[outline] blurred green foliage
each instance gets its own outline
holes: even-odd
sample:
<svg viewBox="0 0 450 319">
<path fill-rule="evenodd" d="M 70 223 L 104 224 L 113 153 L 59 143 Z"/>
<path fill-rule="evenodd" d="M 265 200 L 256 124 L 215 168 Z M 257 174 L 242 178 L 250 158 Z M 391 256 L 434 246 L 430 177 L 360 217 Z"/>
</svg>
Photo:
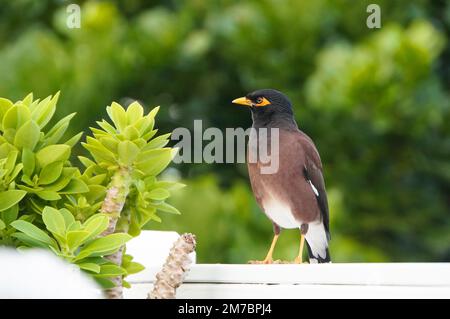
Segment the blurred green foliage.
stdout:
<svg viewBox="0 0 450 319">
<path fill-rule="evenodd" d="M 79 114 L 73 133 L 93 125 L 96 118 L 103 117 L 104 106 L 114 99 L 128 105 L 128 100 L 137 99 L 146 104 L 161 104 L 159 127 L 165 132 L 179 126 L 192 127 L 194 119 L 202 119 L 204 127 L 249 127 L 252 121 L 246 111 L 229 104 L 232 99 L 258 88 L 271 87 L 283 91 L 292 99 L 300 127 L 314 139 L 322 156 L 332 215 L 332 255 L 335 261 L 450 261 L 450 73 L 450 3 L 444 0 L 432 1 L 376 1 L 381 6 L 382 28 L 374 31 L 366 27 L 367 5 L 375 1 L 328 0 L 244 0 L 82 1 L 82 29 L 67 29 L 65 22 L 67 1 L 0 1 L 0 96 L 18 99 L 30 91 L 42 97 L 61 89 L 59 117 L 75 111 Z M 199 236 L 198 257 L 200 262 L 240 262 L 263 257 L 271 239 L 271 225 L 257 207 L 249 189 L 245 165 L 182 164 L 174 166 L 182 175 L 188 187 L 175 196 L 172 202 L 183 213 L 167 223 L 164 228 L 195 232 Z M 285 231 L 274 257 L 285 259 L 293 258 L 297 250 L 298 234 L 294 231 Z M 161 227 L 150 223 L 149 228 Z"/>
</svg>

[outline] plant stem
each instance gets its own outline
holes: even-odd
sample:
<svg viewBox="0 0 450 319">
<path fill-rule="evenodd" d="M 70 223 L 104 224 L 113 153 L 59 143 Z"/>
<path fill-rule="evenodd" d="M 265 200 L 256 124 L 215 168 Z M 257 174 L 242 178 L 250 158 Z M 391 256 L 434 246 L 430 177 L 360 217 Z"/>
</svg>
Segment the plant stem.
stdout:
<svg viewBox="0 0 450 319">
<path fill-rule="evenodd" d="M 131 176 L 129 168 L 125 167 L 122 167 L 116 171 L 113 175 L 106 194 L 105 199 L 100 210 L 101 212 L 109 215 L 109 226 L 102 234 L 102 236 L 106 236 L 115 232 L 116 232 L 116 226 L 129 193 L 131 181 Z M 111 279 L 115 285 L 115 288 L 105 289 L 106 296 L 110 299 L 119 299 L 123 297 L 122 276 L 118 276 Z M 106 257 L 110 261 L 120 266 L 122 262 L 122 258 L 124 247 L 121 247 L 117 252 Z"/>
<path fill-rule="evenodd" d="M 176 296 L 176 290 L 182 283 L 192 261 L 188 255 L 195 250 L 196 242 L 195 235 L 189 233 L 185 233 L 179 237 L 171 249 L 162 270 L 156 275 L 156 281 L 152 290 L 148 295 L 148 299 L 174 299 Z"/>
</svg>

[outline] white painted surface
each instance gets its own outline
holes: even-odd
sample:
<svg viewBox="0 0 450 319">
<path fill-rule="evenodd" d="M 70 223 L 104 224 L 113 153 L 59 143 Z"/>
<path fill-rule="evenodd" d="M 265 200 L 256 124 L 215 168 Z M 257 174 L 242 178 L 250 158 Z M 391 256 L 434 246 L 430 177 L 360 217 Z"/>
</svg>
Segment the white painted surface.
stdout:
<svg viewBox="0 0 450 319">
<path fill-rule="evenodd" d="M 156 274 L 162 266 L 168 256 L 169 252 L 175 241 L 179 238 L 179 234 L 175 232 L 165 231 L 142 231 L 140 235 L 132 239 L 126 246 L 126 252 L 134 257 L 133 261 L 139 262 L 147 268 L 141 272 L 127 277 L 127 281 L 132 282 L 152 281 Z M 195 263 L 196 258 L 195 251 L 190 255 L 193 263 Z"/>
<path fill-rule="evenodd" d="M 450 263 L 334 263 L 330 264 L 303 264 L 299 265 L 293 264 L 257 265 L 235 264 L 231 265 L 217 264 L 201 264 L 193 265 L 191 270 L 187 277 L 185 282 L 244 283 L 302 284 L 345 285 L 394 285 L 417 286 L 450 286 Z"/>
<path fill-rule="evenodd" d="M 450 263 L 335 263 L 333 264 L 303 264 L 299 265 L 289 264 L 261 265 L 231 264 L 193 264 L 184 284 L 177 290 L 177 297 L 189 299 L 206 298 L 297 298 L 301 299 L 310 298 L 450 298 Z M 132 284 L 132 288 L 124 291 L 125 298 L 146 298 L 156 274 L 161 268 L 173 244 L 179 236 L 176 232 L 144 231 L 140 236 L 127 243 L 127 251 L 134 256 L 136 261 L 146 266 L 146 270 L 127 279 Z M 195 263 L 195 254 L 193 258 Z"/>
<path fill-rule="evenodd" d="M 200 284 L 184 283 L 177 291 L 177 298 L 182 299 L 381 299 L 385 298 L 390 299 L 402 298 L 423 299 L 435 299 L 450 298 L 450 287 L 433 287 L 379 286 L 337 285 L 292 285 L 284 284 L 276 285 L 254 284 Z M 148 292 L 152 289 L 153 285 L 149 283 L 134 284 L 132 289 L 126 289 L 124 293 L 126 299 L 141 299 L 146 298 Z"/>
<path fill-rule="evenodd" d="M 374 263 L 356 264 L 313 264 L 291 265 L 287 264 L 275 265 L 241 265 L 201 264 L 193 265 L 186 278 L 185 282 L 178 290 L 177 297 L 190 299 L 201 298 L 349 298 L 450 298 L 450 263 Z M 152 280 L 148 278 L 144 281 L 137 281 L 133 283 L 133 288 L 125 291 L 125 298 L 144 298 L 152 286 Z"/>
</svg>

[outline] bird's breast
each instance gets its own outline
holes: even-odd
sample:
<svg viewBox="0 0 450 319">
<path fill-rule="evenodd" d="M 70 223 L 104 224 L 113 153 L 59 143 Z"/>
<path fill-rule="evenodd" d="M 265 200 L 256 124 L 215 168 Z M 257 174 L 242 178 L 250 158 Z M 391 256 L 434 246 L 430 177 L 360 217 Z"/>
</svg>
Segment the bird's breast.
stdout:
<svg viewBox="0 0 450 319">
<path fill-rule="evenodd" d="M 265 213 L 270 219 L 278 225 L 283 228 L 289 229 L 294 228 L 299 228 L 302 223 L 295 219 L 291 209 L 289 205 L 276 198 L 270 198 L 263 201 L 262 205 Z"/>
</svg>

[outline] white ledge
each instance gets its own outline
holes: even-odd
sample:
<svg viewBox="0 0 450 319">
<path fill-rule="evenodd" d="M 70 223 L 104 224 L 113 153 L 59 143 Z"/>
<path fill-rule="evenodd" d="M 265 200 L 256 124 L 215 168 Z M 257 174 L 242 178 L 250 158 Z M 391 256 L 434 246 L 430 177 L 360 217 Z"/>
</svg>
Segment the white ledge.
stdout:
<svg viewBox="0 0 450 319">
<path fill-rule="evenodd" d="M 193 264 L 185 280 L 185 283 L 216 283 L 239 284 L 307 284 L 330 285 L 378 285 L 401 286 L 437 286 L 450 287 L 450 263 L 337 263 L 333 264 L 303 264 L 299 265 L 289 264 L 260 265 L 232 264 Z M 157 269 L 149 269 L 140 278 L 135 278 L 133 282 L 148 283 L 152 282 Z"/>
<path fill-rule="evenodd" d="M 190 299 L 201 298 L 450 298 L 450 263 L 344 263 L 322 264 L 285 264 L 263 265 L 233 264 L 195 264 L 195 256 L 191 256 L 194 262 L 183 283 L 177 290 L 177 298 L 186 298 Z M 175 233 L 147 231 L 127 244 L 127 252 L 134 256 L 136 261 L 141 262 L 146 266 L 145 271 L 126 277 L 132 285 L 132 289 L 125 289 L 124 293 L 126 298 L 145 298 L 152 287 L 156 274 L 161 268 L 173 243 L 179 236 Z"/>
</svg>

